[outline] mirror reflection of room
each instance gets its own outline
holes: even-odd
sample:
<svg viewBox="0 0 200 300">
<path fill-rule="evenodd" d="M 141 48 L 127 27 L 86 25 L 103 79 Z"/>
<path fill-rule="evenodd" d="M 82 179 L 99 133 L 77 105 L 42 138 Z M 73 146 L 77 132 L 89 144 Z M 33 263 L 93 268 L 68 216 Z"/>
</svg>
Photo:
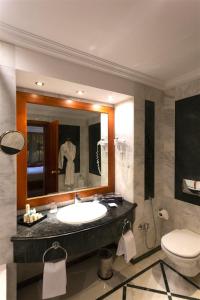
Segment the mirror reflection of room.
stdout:
<svg viewBox="0 0 200 300">
<path fill-rule="evenodd" d="M 107 114 L 82 110 L 78 110 L 32 104 L 28 104 L 27 115 L 27 148 L 28 152 L 27 161 L 27 193 L 29 198 L 50 194 L 77 190 L 92 187 L 104 186 L 108 184 L 108 147 L 107 143 L 108 137 L 108 118 Z"/>
</svg>

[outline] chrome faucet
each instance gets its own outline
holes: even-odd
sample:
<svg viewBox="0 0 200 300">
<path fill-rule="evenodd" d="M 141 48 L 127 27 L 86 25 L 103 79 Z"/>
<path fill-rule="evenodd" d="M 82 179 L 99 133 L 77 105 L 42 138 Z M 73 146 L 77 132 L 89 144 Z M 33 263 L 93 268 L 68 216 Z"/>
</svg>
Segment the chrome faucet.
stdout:
<svg viewBox="0 0 200 300">
<path fill-rule="evenodd" d="M 75 204 L 81 203 L 81 199 L 78 193 L 75 193 L 74 201 L 74 205 Z"/>
</svg>

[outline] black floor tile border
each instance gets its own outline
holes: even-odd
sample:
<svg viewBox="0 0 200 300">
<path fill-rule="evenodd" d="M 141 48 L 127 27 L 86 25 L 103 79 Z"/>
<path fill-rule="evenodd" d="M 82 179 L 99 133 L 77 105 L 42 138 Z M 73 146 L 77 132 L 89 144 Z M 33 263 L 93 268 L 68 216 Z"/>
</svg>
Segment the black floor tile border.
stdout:
<svg viewBox="0 0 200 300">
<path fill-rule="evenodd" d="M 132 288 L 138 289 L 142 290 L 156 293 L 166 295 L 168 298 L 168 300 L 172 300 L 173 298 L 171 297 L 181 298 L 179 299 L 196 300 L 200 300 L 197 298 L 191 297 L 178 294 L 171 292 L 170 289 L 168 282 L 166 273 L 164 267 L 165 264 L 168 267 L 173 271 L 179 275 L 189 283 L 195 287 L 195 288 L 200 289 L 200 287 L 189 279 L 177 271 L 172 267 L 170 266 L 165 262 L 161 260 L 157 260 L 157 261 L 144 269 L 126 280 L 109 291 L 103 295 L 95 299 L 98 300 L 102 300 L 106 298 L 122 287 L 123 287 L 122 300 L 126 300 L 127 287 Z M 145 287 L 132 284 L 128 283 L 133 280 L 152 268 L 156 265 L 160 264 L 162 275 L 164 280 L 166 291 L 148 288 Z"/>
<path fill-rule="evenodd" d="M 189 297 L 191 296 L 186 296 L 174 293 L 171 293 L 172 296 L 177 298 L 191 300 L 199 300 L 199 298 Z"/>
<path fill-rule="evenodd" d="M 131 259 L 131 264 L 133 264 L 133 265 L 150 256 L 161 250 L 161 246 L 160 245 L 158 246 L 155 248 L 154 248 L 147 252 L 136 258 Z"/>
<path fill-rule="evenodd" d="M 125 286 L 123 286 L 123 289 L 122 300 L 126 300 L 126 295 L 127 287 Z"/>
<path fill-rule="evenodd" d="M 151 292 L 160 294 L 167 295 L 167 292 L 165 291 L 155 289 L 143 287 L 144 286 L 140 286 L 132 284 L 127 284 L 127 287 L 138 289 Z"/>
<path fill-rule="evenodd" d="M 161 261 L 159 260 L 158 260 L 152 264 L 136 274 L 124 281 L 109 291 L 103 295 L 97 298 L 96 299 L 96 300 L 100 300 L 104 299 L 125 285 L 132 280 L 139 276 L 153 267 Z"/>
<path fill-rule="evenodd" d="M 140 286 L 139 286 L 132 284 L 127 284 L 127 287 L 138 289 L 151 292 L 161 294 L 168 296 L 167 292 L 165 291 L 163 291 L 155 289 L 147 288 Z M 198 298 L 190 297 L 191 296 L 186 296 L 170 292 L 171 296 L 173 296 L 177 298 L 185 299 L 190 300 L 199 300 Z"/>
<path fill-rule="evenodd" d="M 161 262 L 173 271 L 177 273 L 178 275 L 184 279 L 189 283 L 198 289 L 200 289 L 200 286 L 195 283 L 187 277 L 182 274 L 176 270 L 168 264 L 165 262 L 163 261 Z"/>
<path fill-rule="evenodd" d="M 172 300 L 172 299 L 168 282 L 166 274 L 164 268 L 162 261 L 160 261 L 160 265 L 162 274 L 164 280 L 165 286 L 167 293 L 170 293 L 170 294 L 171 295 L 167 294 L 168 295 L 168 299 L 171 300 Z"/>
</svg>

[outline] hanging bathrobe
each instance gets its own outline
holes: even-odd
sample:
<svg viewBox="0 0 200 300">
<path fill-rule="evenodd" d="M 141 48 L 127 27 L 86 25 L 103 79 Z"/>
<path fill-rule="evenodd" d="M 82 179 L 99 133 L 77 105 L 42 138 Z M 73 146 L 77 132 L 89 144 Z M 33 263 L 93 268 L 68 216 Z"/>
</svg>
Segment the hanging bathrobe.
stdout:
<svg viewBox="0 0 200 300">
<path fill-rule="evenodd" d="M 65 185 L 71 186 L 74 185 L 74 178 L 75 168 L 74 161 L 76 154 L 76 147 L 72 142 L 68 141 L 65 142 L 65 143 L 60 146 L 59 157 L 59 162 L 58 164 L 60 169 L 64 168 L 63 167 L 64 159 L 65 156 L 67 159 L 67 161 L 65 173 Z"/>
</svg>

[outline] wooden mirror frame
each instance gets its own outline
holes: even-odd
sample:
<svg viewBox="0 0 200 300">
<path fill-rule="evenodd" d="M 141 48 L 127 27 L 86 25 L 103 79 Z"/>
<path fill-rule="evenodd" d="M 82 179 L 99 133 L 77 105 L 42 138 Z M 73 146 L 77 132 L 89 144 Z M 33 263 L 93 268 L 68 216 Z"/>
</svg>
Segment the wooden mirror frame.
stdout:
<svg viewBox="0 0 200 300">
<path fill-rule="evenodd" d="M 17 92 L 17 110 L 16 108 L 17 129 L 23 133 L 25 138 L 25 148 L 21 151 L 17 157 L 17 205 L 18 209 L 23 209 L 28 202 L 32 206 L 37 206 L 44 205 L 48 204 L 52 202 L 60 202 L 70 200 L 74 198 L 75 192 L 73 191 L 49 195 L 40 196 L 32 198 L 27 199 L 27 103 L 42 105 L 54 106 L 78 110 L 83 110 L 109 114 L 108 115 L 108 186 L 99 186 L 97 187 L 79 190 L 78 191 L 81 197 L 85 197 L 90 196 L 94 194 L 103 193 L 113 192 L 115 189 L 115 162 L 114 139 L 114 109 L 108 106 L 104 106 L 88 103 L 86 103 L 74 100 L 70 100 L 40 95 L 24 92 Z"/>
</svg>

